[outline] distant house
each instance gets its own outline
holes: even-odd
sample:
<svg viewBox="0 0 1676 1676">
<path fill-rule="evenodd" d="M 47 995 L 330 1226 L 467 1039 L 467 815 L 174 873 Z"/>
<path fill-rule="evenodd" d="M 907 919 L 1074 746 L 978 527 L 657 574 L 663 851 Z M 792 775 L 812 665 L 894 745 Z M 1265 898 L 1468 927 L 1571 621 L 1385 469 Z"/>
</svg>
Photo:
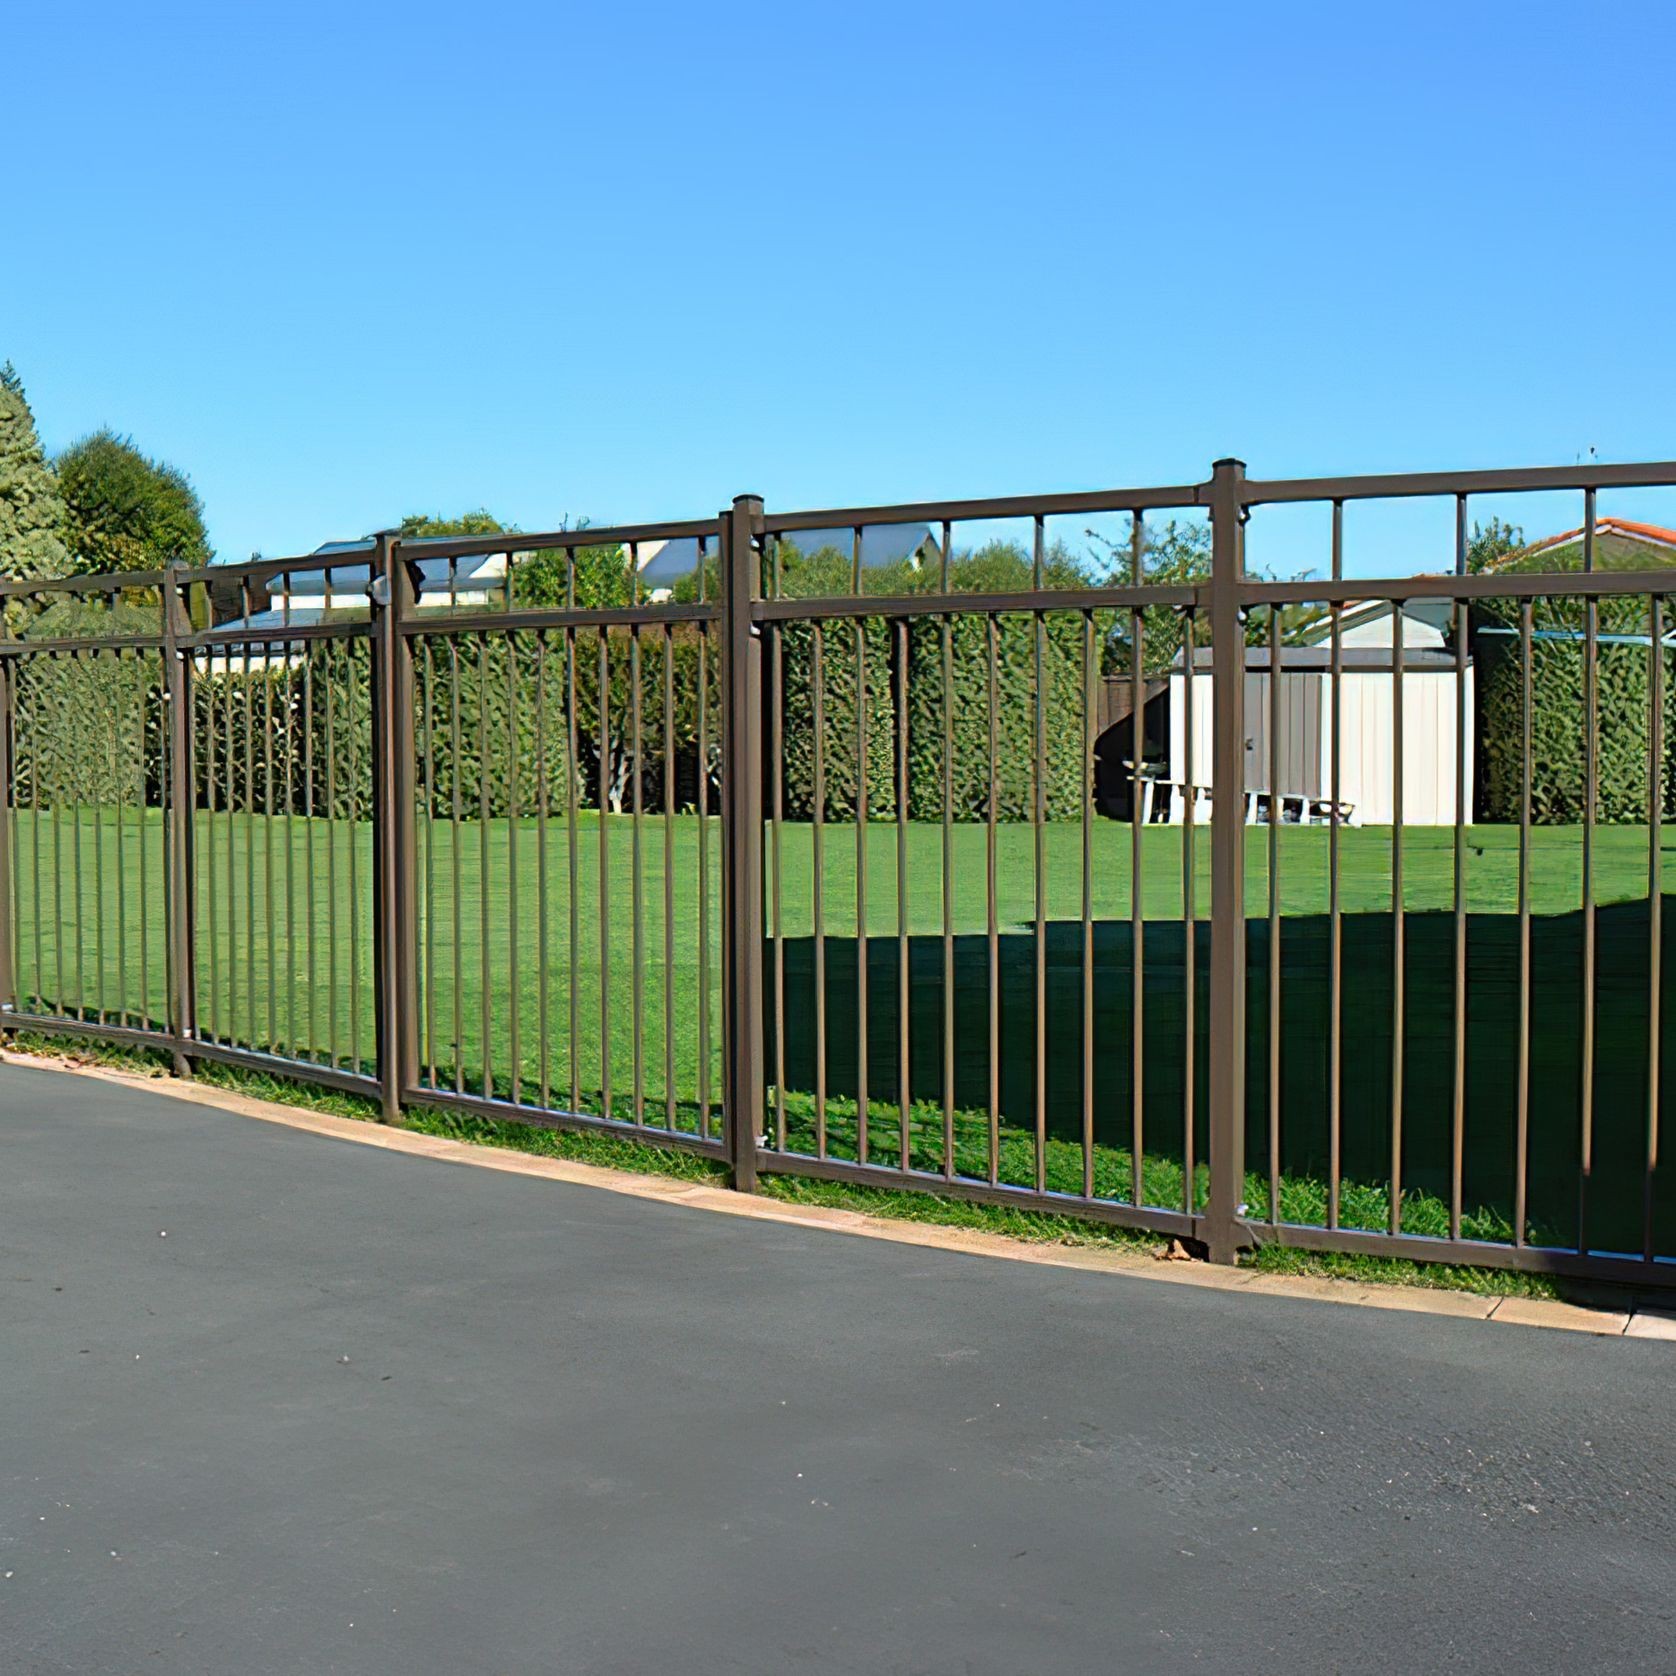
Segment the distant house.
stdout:
<svg viewBox="0 0 1676 1676">
<path fill-rule="evenodd" d="M 260 632 L 313 625 L 328 617 L 364 616 L 369 609 L 368 592 L 372 577 L 373 537 L 328 543 L 316 549 L 310 557 L 321 558 L 367 553 L 367 562 L 309 569 L 304 565 L 275 575 L 261 592 L 250 591 L 240 576 L 211 580 L 210 589 L 213 623 L 219 629 L 247 628 Z M 506 576 L 507 554 L 472 555 L 454 559 L 425 557 L 410 543 L 405 549 L 417 569 L 417 606 L 427 607 L 487 605 L 498 598 Z M 301 642 L 284 643 L 271 639 L 200 655 L 194 662 L 202 675 L 250 674 L 293 666 L 300 656 Z"/>
<path fill-rule="evenodd" d="M 867 526 L 861 532 L 861 564 L 864 571 L 905 563 L 916 570 L 941 562 L 941 547 L 929 525 L 921 524 Z M 698 543 L 695 537 L 639 543 L 636 554 L 643 583 L 651 600 L 667 599 L 681 580 L 696 573 L 698 562 Z M 789 532 L 781 538 L 782 547 L 794 548 L 802 554 L 811 555 L 830 549 L 850 558 L 854 548 L 854 532 L 849 527 Z M 714 559 L 717 549 L 712 541 L 706 548 L 706 558 Z"/>
<path fill-rule="evenodd" d="M 360 553 L 369 555 L 367 563 L 309 569 L 300 567 L 273 577 L 260 607 L 248 612 L 238 587 L 216 594 L 218 627 L 236 623 L 260 629 L 316 623 L 329 613 L 366 612 L 374 540 L 369 537 L 354 541 L 329 542 L 316 549 L 312 557 L 325 558 Z M 417 543 L 408 543 L 404 550 L 417 568 L 417 605 L 485 605 L 497 597 L 505 579 L 508 554 L 472 555 L 455 559 L 424 557 Z"/>
<path fill-rule="evenodd" d="M 1676 568 L 1676 530 L 1621 518 L 1605 517 L 1597 520 L 1595 528 L 1594 565 L 1600 570 L 1628 570 Z M 1555 571 L 1582 569 L 1584 553 L 1584 530 L 1580 527 L 1535 541 L 1492 566 L 1493 571 Z"/>
</svg>

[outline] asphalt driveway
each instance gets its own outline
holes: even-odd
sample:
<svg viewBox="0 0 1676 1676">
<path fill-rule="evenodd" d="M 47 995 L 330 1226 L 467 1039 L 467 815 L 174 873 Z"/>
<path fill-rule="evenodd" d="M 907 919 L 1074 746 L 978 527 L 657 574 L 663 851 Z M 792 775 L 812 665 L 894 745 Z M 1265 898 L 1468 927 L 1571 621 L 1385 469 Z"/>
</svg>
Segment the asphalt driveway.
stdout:
<svg viewBox="0 0 1676 1676">
<path fill-rule="evenodd" d="M 1676 1359 L 1673 1346 L 1180 1287 L 866 1241 L 365 1149 L 102 1082 L 3 1065 L 0 1086 L 0 1671 L 477 1676 L 556 1672 L 1306 1672 L 1396 1668 L 1575 1673 L 1676 1670 Z"/>
</svg>

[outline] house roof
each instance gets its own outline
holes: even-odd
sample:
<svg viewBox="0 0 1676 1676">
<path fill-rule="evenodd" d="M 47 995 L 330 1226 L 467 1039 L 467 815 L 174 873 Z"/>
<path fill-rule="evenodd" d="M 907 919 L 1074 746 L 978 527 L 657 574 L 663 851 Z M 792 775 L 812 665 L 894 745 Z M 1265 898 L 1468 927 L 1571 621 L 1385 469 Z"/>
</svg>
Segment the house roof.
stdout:
<svg viewBox="0 0 1676 1676">
<path fill-rule="evenodd" d="M 1447 598 L 1409 599 L 1401 602 L 1404 616 L 1443 632 L 1449 628 L 1454 608 L 1453 601 Z M 1340 623 L 1341 631 L 1393 614 L 1394 601 L 1374 599 L 1344 602 Z M 1323 616 L 1319 622 L 1305 631 L 1304 644 L 1328 643 L 1332 633 L 1330 616 Z M 1409 639 L 1405 630 L 1404 639 Z"/>
<path fill-rule="evenodd" d="M 1616 536 L 1643 545 L 1676 549 L 1676 530 L 1647 523 L 1607 516 L 1596 521 L 1595 530 L 1597 542 L 1602 536 Z M 1508 555 L 1508 559 L 1522 559 L 1541 552 L 1569 545 L 1582 539 L 1585 528 L 1579 527 L 1533 542 L 1515 554 Z"/>
<path fill-rule="evenodd" d="M 1595 525 L 1595 566 L 1602 570 L 1659 570 L 1676 565 L 1676 530 L 1648 523 L 1615 517 L 1599 518 Z M 1584 530 L 1578 526 L 1543 538 L 1499 558 L 1489 567 L 1490 573 L 1568 570 L 1581 567 Z"/>
<path fill-rule="evenodd" d="M 861 533 L 861 561 L 864 569 L 882 568 L 923 555 L 939 558 L 941 549 L 930 527 L 922 524 L 864 526 Z M 649 582 L 667 587 L 697 569 L 697 539 L 686 537 L 660 543 L 644 542 L 639 549 L 641 575 Z M 853 551 L 854 531 L 849 527 L 789 532 L 780 537 L 781 543 L 809 556 L 830 547 L 847 556 Z"/>
<path fill-rule="evenodd" d="M 1344 647 L 1340 649 L 1340 668 L 1346 673 L 1392 673 L 1394 666 L 1392 647 Z M 1332 660 L 1330 645 L 1283 645 L 1280 665 L 1282 672 L 1330 672 Z M 1407 646 L 1403 661 L 1405 674 L 1453 672 L 1456 668 L 1455 653 L 1447 648 Z M 1265 673 L 1270 667 L 1270 649 L 1266 646 L 1247 645 L 1244 664 L 1248 673 Z M 1211 671 L 1215 664 L 1209 647 L 1195 647 L 1194 672 Z M 1185 674 L 1184 654 L 1178 654 L 1172 666 L 1172 673 Z"/>
<path fill-rule="evenodd" d="M 419 595 L 449 592 L 451 573 L 457 590 L 469 590 L 481 571 L 501 556 L 497 554 L 469 555 L 456 559 L 424 557 L 421 542 L 403 543 L 403 554 L 417 567 Z M 364 565 L 339 565 L 329 570 L 291 570 L 274 576 L 272 591 L 276 597 L 289 593 L 308 597 L 325 593 L 328 574 L 333 595 L 364 595 L 371 581 L 371 563 Z M 329 542 L 315 549 L 315 556 L 330 557 L 374 551 L 373 537 L 358 540 Z M 494 580 L 499 581 L 498 568 Z"/>
</svg>

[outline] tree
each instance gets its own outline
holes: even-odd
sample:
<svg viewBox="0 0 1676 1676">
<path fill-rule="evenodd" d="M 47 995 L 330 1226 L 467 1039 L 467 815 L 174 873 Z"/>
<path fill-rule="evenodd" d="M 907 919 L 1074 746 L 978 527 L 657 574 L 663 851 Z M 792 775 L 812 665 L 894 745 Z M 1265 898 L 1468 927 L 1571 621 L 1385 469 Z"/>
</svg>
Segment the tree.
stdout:
<svg viewBox="0 0 1676 1676">
<path fill-rule="evenodd" d="M 1526 544 L 1521 527 L 1492 517 L 1487 525 L 1481 525 L 1475 520 L 1466 556 L 1467 572 L 1474 574 L 1499 569 L 1507 559 L 1520 552 Z"/>
<path fill-rule="evenodd" d="M 517 533 L 515 526 L 505 525 L 484 508 L 480 507 L 452 519 L 433 514 L 411 514 L 401 519 L 400 534 L 405 539 L 438 538 L 448 536 L 468 537 L 506 533 Z"/>
<path fill-rule="evenodd" d="M 147 457 L 128 439 L 106 428 L 78 441 L 57 458 L 57 473 L 67 515 L 66 536 L 74 571 L 107 572 L 154 569 L 173 561 L 202 566 L 214 558 L 203 520 L 202 504 L 186 475 L 171 465 Z"/>
<path fill-rule="evenodd" d="M 1208 581 L 1211 576 L 1213 533 L 1208 524 L 1190 524 L 1171 519 L 1161 525 L 1143 524 L 1141 546 L 1144 585 L 1155 587 L 1194 587 Z M 1175 607 L 1150 606 L 1141 613 L 1145 673 L 1162 676 L 1178 662 L 1185 642 L 1187 615 Z M 1324 613 L 1317 605 L 1286 605 L 1279 610 L 1282 644 L 1299 644 L 1322 622 Z M 1088 534 L 1109 552 L 1109 584 L 1124 587 L 1133 581 L 1131 541 L 1114 542 L 1092 530 Z M 1117 630 L 1106 642 L 1106 673 L 1129 673 L 1132 667 L 1128 613 L 1119 615 Z M 1270 609 L 1257 606 L 1245 615 L 1245 639 L 1249 646 L 1268 646 L 1271 634 Z M 1201 615 L 1194 622 L 1195 642 L 1201 651 L 1209 645 L 1209 623 Z M 1273 574 L 1251 566 L 1246 573 L 1252 580 L 1274 580 Z"/>
<path fill-rule="evenodd" d="M 63 540 L 65 510 L 57 479 L 42 450 L 20 378 L 9 361 L 0 367 L 0 573 L 14 577 L 58 576 L 70 569 L 70 556 Z"/>
</svg>

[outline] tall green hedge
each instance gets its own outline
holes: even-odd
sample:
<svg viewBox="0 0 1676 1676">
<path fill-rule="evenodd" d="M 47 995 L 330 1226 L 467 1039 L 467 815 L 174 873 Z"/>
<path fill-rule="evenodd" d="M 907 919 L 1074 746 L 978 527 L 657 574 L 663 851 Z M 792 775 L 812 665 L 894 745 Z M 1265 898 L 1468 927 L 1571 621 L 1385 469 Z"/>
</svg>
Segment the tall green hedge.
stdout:
<svg viewBox="0 0 1676 1676">
<path fill-rule="evenodd" d="M 954 618 L 945 643 L 943 624 L 929 618 L 916 621 L 910 633 L 906 691 L 909 720 L 909 813 L 916 820 L 941 819 L 944 800 L 945 649 L 948 684 L 950 814 L 957 821 L 986 820 L 991 800 L 991 641 L 994 648 L 995 813 L 999 820 L 1031 818 L 1036 802 L 1038 633 L 1035 618 L 1012 616 Z M 1084 666 L 1084 620 L 1081 613 L 1049 613 L 1039 633 L 1045 772 L 1041 789 L 1046 819 L 1080 819 L 1085 796 L 1085 709 L 1090 681 Z M 1109 630 L 1108 614 L 1096 614 L 1091 678 L 1098 680 L 1102 642 Z"/>
<path fill-rule="evenodd" d="M 984 821 L 990 812 L 991 621 L 994 625 L 996 768 L 993 788 L 996 817 L 1005 820 L 1030 819 L 1035 807 L 1037 623 L 1031 615 L 953 613 L 947 639 L 947 718 L 952 735 L 950 816 L 957 821 Z M 897 806 L 898 721 L 906 714 L 908 815 L 915 820 L 940 820 L 944 809 L 945 639 L 942 619 L 916 616 L 903 628 L 884 618 L 863 618 L 860 632 L 866 696 L 868 814 L 894 820 Z M 1042 790 L 1047 819 L 1080 819 L 1084 798 L 1084 709 L 1090 676 L 1097 679 L 1115 620 L 1111 612 L 1096 613 L 1091 661 L 1085 672 L 1084 613 L 1069 608 L 1045 614 L 1041 625 L 1041 669 L 1045 774 Z M 857 626 L 835 619 L 822 628 L 824 819 L 852 819 L 856 813 L 860 751 L 857 729 Z M 815 810 L 814 628 L 808 623 L 788 622 L 778 637 L 784 662 L 782 727 L 785 814 L 807 820 Z M 978 602 L 985 593 L 1028 589 L 1034 580 L 1031 560 L 1013 544 L 995 543 L 949 562 L 949 590 Z M 850 593 L 852 578 L 849 556 L 827 550 L 785 566 L 784 593 L 799 596 Z M 864 577 L 868 594 L 923 594 L 940 587 L 941 575 L 897 566 Z M 1089 584 L 1077 563 L 1055 551 L 1044 566 L 1044 584 L 1069 589 Z"/>
<path fill-rule="evenodd" d="M 1586 802 L 1585 604 L 1577 599 L 1543 599 L 1533 603 L 1530 666 L 1532 820 L 1542 825 L 1582 821 Z M 1650 612 L 1645 598 L 1603 598 L 1598 605 L 1596 709 L 1598 741 L 1596 820 L 1609 823 L 1647 821 L 1652 714 L 1651 697 L 1655 657 L 1649 640 Z M 1473 626 L 1480 747 L 1480 816 L 1489 821 L 1515 822 L 1520 818 L 1523 788 L 1525 677 L 1521 647 L 1519 602 L 1513 600 L 1490 600 L 1475 608 Z M 1664 759 L 1659 770 L 1663 816 L 1676 812 L 1676 663 L 1668 646 L 1661 648 Z"/>
<path fill-rule="evenodd" d="M 807 821 L 815 813 L 817 755 L 824 789 L 823 819 L 848 820 L 856 818 L 861 787 L 862 729 L 865 725 L 867 815 L 873 819 L 894 818 L 896 807 L 896 700 L 891 629 L 882 619 L 829 622 L 818 627 L 805 621 L 785 623 L 776 640 L 782 662 L 781 762 L 783 807 L 786 818 Z M 822 708 L 814 708 L 818 650 Z M 773 728 L 765 729 L 765 749 L 773 751 Z"/>
<path fill-rule="evenodd" d="M 855 819 L 864 772 L 868 817 L 895 820 L 902 773 L 912 819 L 939 820 L 944 812 L 945 718 L 952 736 L 948 768 L 955 820 L 1030 819 L 1037 801 L 1038 668 L 1045 753 L 1040 792 L 1048 819 L 1078 819 L 1083 809 L 1085 704 L 1113 625 L 1110 613 L 1096 613 L 1089 649 L 1085 614 L 1072 607 L 1043 615 L 970 611 L 943 618 L 790 620 L 770 635 L 765 663 L 765 789 L 778 765 L 786 817 L 806 821 L 816 812 L 816 740 L 821 744 L 824 818 Z M 718 811 L 722 733 L 722 657 L 717 635 L 687 623 L 532 633 L 421 636 L 415 640 L 414 789 L 421 806 L 441 818 L 564 810 L 569 805 L 620 810 L 694 807 L 702 784 Z M 365 638 L 309 640 L 300 652 L 198 654 L 192 661 L 196 792 L 199 806 L 371 818 L 373 765 L 371 642 Z M 20 700 L 20 722 L 41 748 L 43 797 L 83 803 L 161 799 L 163 705 L 155 654 L 149 654 L 151 694 L 143 706 L 127 691 L 138 665 L 105 657 L 45 662 Z M 1031 587 L 1032 563 L 1016 546 L 996 544 L 949 562 L 950 591 L 972 596 Z M 784 592 L 809 598 L 848 594 L 853 578 L 848 554 L 786 555 Z M 941 585 L 940 571 L 898 566 L 863 578 L 868 594 L 923 594 Z M 1090 578 L 1058 552 L 1044 566 L 1046 585 L 1075 589 Z M 821 713 L 815 710 L 816 643 L 821 653 Z M 997 736 L 992 800 L 991 727 Z"/>
<path fill-rule="evenodd" d="M 163 773 L 161 747 L 164 712 L 161 690 L 161 657 L 154 651 L 101 652 L 70 655 L 38 655 L 16 659 L 13 730 L 12 797 L 16 807 L 107 806 L 137 808 L 158 801 Z"/>
</svg>

